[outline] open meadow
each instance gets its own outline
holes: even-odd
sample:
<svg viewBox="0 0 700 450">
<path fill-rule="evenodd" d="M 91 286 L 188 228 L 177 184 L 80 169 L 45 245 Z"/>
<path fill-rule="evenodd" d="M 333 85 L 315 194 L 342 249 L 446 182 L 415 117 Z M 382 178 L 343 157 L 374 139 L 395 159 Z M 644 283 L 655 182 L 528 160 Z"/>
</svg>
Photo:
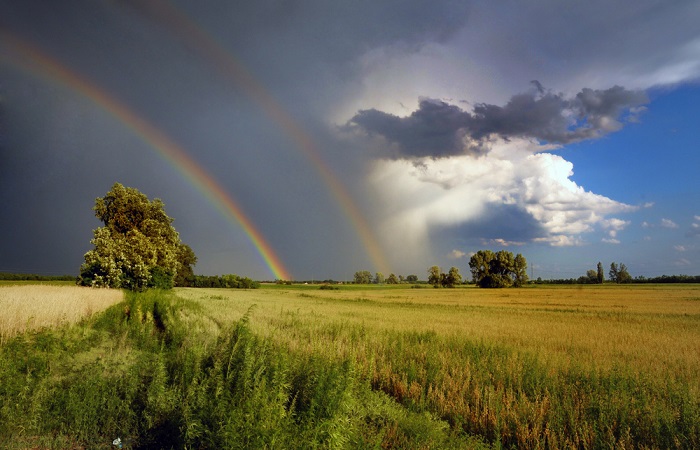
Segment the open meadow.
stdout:
<svg viewBox="0 0 700 450">
<path fill-rule="evenodd" d="M 0 438 L 18 448 L 108 448 L 116 437 L 132 448 L 700 448 L 700 285 L 533 286 L 519 289 L 431 288 L 342 286 L 337 290 L 320 290 L 318 285 L 290 286 L 265 285 L 255 290 L 184 288 L 127 295 L 125 301 L 76 324 L 20 335 L 0 346 L 0 392 L 4 400 L 0 410 Z"/>
</svg>

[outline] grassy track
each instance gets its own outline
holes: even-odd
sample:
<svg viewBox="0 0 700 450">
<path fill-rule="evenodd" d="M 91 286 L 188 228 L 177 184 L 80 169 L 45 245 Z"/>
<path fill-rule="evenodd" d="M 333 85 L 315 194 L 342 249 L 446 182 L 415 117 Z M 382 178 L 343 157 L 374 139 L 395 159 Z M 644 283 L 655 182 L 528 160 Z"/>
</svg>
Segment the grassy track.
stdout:
<svg viewBox="0 0 700 450">
<path fill-rule="evenodd" d="M 318 286 L 266 287 L 257 290 L 177 289 L 172 293 L 129 294 L 124 302 L 73 325 L 22 334 L 0 346 L 0 441 L 12 448 L 110 448 L 114 438 L 121 437 L 127 448 L 700 448 L 700 286 L 559 286 L 501 290 L 457 289 L 364 288 L 345 286 L 336 291 L 319 290 Z"/>
</svg>

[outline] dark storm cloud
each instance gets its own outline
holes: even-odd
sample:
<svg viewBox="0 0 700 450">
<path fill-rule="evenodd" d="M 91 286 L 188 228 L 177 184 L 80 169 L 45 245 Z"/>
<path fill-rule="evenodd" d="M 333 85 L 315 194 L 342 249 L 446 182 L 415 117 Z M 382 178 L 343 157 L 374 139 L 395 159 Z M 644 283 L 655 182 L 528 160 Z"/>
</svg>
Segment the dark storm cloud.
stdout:
<svg viewBox="0 0 700 450">
<path fill-rule="evenodd" d="M 0 270 L 75 273 L 96 224 L 90 207 L 116 181 L 164 199 L 184 239 L 194 249 L 250 247 L 244 233 L 221 217 L 188 183 L 187 179 L 121 118 L 107 112 L 100 102 L 110 98 L 122 104 L 132 119 L 144 122 L 176 143 L 232 196 L 294 274 L 303 275 L 324 266 L 330 276 L 367 263 L 367 254 L 316 170 L 299 148 L 299 140 L 315 143 L 322 159 L 355 196 L 362 163 L 349 152 L 338 152 L 334 135 L 327 129 L 327 113 L 353 89 L 362 70 L 358 58 L 375 48 L 390 46 L 394 52 L 412 53 L 428 42 L 448 39 L 466 22 L 467 5 L 460 1 L 409 0 L 340 2 L 304 1 L 209 2 L 50 0 L 0 1 L 0 30 L 28 47 L 0 41 L 0 89 L 8 93 L 0 123 L 0 198 L 3 202 L 0 235 L 10 237 L 0 242 Z M 199 253 L 198 272 L 211 273 L 231 271 L 256 277 L 269 276 L 254 251 L 243 256 L 233 250 L 223 255 Z M 193 30 L 198 30 L 254 78 L 277 104 L 261 104 L 260 92 L 221 73 L 221 63 Z M 32 48 L 87 82 L 69 82 L 53 71 L 22 52 Z M 280 122 L 285 115 L 297 121 L 304 139 L 292 137 Z M 178 26 L 180 18 L 190 22 L 190 28 Z"/>
<path fill-rule="evenodd" d="M 534 91 L 515 95 L 503 106 L 481 103 L 474 106 L 472 112 L 465 111 L 458 107 L 438 100 L 421 100 L 418 109 L 407 117 L 400 117 L 373 109 L 360 111 L 349 122 L 371 135 L 380 135 L 397 147 L 399 157 L 443 157 L 462 154 L 471 149 L 483 149 L 486 140 L 494 136 L 506 139 L 513 138 L 528 138 L 551 144 L 565 144 L 599 137 L 622 128 L 624 122 L 635 119 L 641 105 L 649 102 L 646 93 L 639 91 L 633 91 L 617 86 L 604 90 L 583 89 L 574 98 L 567 98 L 562 94 L 556 94 L 545 90 L 539 82 L 533 81 Z"/>
</svg>

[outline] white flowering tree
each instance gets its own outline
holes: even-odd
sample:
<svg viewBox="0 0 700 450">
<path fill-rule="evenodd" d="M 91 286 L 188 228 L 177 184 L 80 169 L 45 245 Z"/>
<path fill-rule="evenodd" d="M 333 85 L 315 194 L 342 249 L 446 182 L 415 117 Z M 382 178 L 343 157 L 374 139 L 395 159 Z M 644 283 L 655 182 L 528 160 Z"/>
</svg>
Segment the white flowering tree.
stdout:
<svg viewBox="0 0 700 450">
<path fill-rule="evenodd" d="M 190 264 L 196 263 L 196 258 L 189 247 L 181 243 L 179 235 L 172 225 L 173 220 L 165 212 L 163 202 L 159 199 L 149 200 L 147 196 L 135 189 L 115 183 L 105 197 L 97 198 L 94 209 L 96 217 L 105 225 L 94 230 L 94 236 L 91 242 L 95 248 L 85 253 L 85 262 L 81 267 L 78 282 L 83 285 L 141 290 L 151 287 L 170 288 L 178 273 L 191 273 Z"/>
</svg>

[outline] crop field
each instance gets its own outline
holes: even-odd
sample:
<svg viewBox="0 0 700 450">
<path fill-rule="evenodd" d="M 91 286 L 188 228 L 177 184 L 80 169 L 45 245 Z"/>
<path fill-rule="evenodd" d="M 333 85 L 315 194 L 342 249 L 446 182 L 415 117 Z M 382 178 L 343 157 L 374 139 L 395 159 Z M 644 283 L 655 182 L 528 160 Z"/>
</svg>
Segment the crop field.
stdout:
<svg viewBox="0 0 700 450">
<path fill-rule="evenodd" d="M 335 291 L 312 286 L 265 286 L 261 289 L 180 289 L 127 295 L 125 301 L 78 323 L 19 335 L 0 346 L 0 438 L 18 448 L 109 448 L 117 437 L 130 448 L 700 448 L 700 285 L 542 286 L 513 289 L 374 287 L 344 286 Z"/>
<path fill-rule="evenodd" d="M 0 344 L 16 334 L 35 329 L 76 322 L 81 319 L 92 314 L 103 310 L 123 300 L 124 296 L 123 292 L 115 290 L 98 290 L 82 288 L 72 285 L 68 286 L 64 283 L 34 284 L 10 282 L 0 284 Z"/>
</svg>

